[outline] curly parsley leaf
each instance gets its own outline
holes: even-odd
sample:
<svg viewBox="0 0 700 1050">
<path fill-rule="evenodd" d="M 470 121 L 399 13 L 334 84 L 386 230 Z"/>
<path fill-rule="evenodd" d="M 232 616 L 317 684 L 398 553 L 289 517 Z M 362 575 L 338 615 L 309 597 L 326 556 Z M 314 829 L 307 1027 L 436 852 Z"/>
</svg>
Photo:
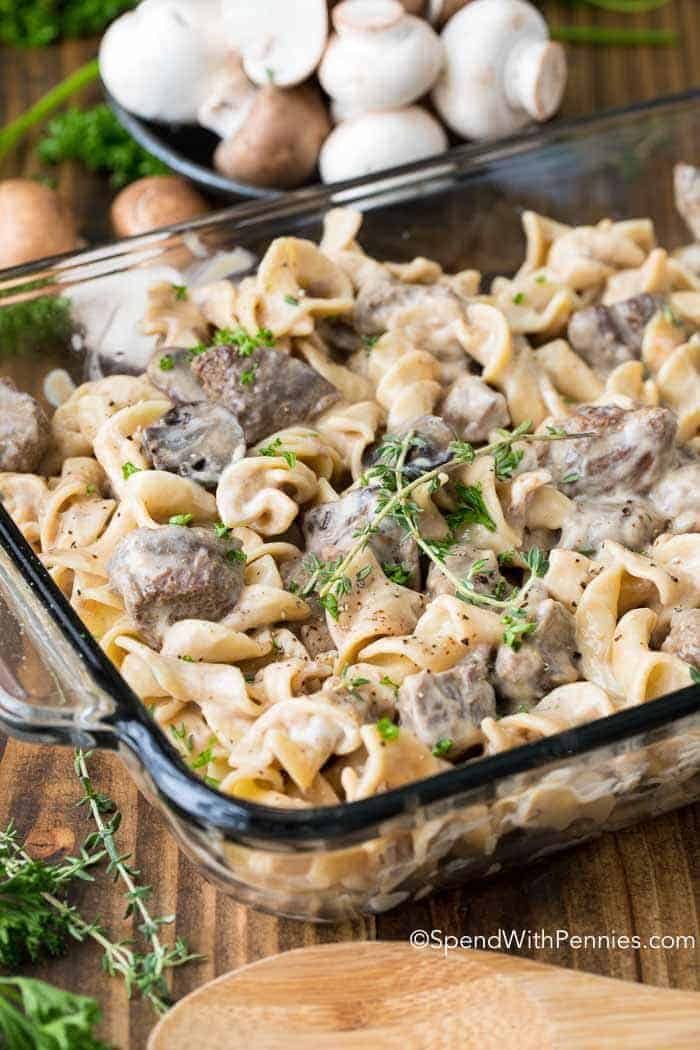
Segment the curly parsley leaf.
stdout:
<svg viewBox="0 0 700 1050">
<path fill-rule="evenodd" d="M 146 152 L 122 127 L 106 104 L 102 103 L 86 111 L 73 106 L 52 119 L 38 147 L 39 158 L 46 164 L 55 165 L 67 160 L 80 161 L 89 171 L 110 173 L 113 187 L 120 188 L 142 177 L 170 173 L 163 163 Z"/>
</svg>

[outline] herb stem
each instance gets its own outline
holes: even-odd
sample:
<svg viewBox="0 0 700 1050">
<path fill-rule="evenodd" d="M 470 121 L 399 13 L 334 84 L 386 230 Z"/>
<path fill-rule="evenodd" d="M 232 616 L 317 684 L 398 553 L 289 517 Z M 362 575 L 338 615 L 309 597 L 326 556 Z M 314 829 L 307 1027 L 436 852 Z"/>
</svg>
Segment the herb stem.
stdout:
<svg viewBox="0 0 700 1050">
<path fill-rule="evenodd" d="M 347 571 L 361 551 L 366 547 L 371 534 L 383 520 L 394 512 L 416 488 L 431 481 L 455 466 L 464 466 L 466 461 L 459 458 L 453 459 L 420 475 L 404 485 L 401 471 L 397 471 L 397 489 L 371 520 L 369 529 L 348 552 L 319 592 L 319 597 L 323 599 L 329 595 L 339 580 L 346 575 Z M 517 442 L 568 440 L 591 436 L 587 434 L 569 434 L 564 432 L 553 434 L 538 434 L 528 433 L 532 423 L 522 423 L 513 432 L 473 452 L 473 460 L 494 454 L 497 450 L 509 447 Z"/>
<path fill-rule="evenodd" d="M 572 26 L 550 26 L 551 37 L 556 40 L 565 42 L 583 44 L 599 44 L 613 46 L 674 46 L 678 44 L 678 33 L 671 29 L 647 29 L 622 27 Z"/>
<path fill-rule="evenodd" d="M 41 98 L 29 109 L 4 127 L 0 132 L 0 160 L 2 160 L 33 127 L 43 121 L 55 110 L 65 103 L 71 96 L 96 79 L 99 74 L 98 59 L 93 59 L 70 75 Z"/>
</svg>

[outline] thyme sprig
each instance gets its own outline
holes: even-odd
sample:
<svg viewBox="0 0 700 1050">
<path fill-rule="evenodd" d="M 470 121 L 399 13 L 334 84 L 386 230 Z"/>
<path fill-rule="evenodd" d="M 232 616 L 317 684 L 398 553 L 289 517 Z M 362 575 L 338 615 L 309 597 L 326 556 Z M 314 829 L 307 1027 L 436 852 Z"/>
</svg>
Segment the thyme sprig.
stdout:
<svg viewBox="0 0 700 1050">
<path fill-rule="evenodd" d="M 390 516 L 400 523 L 413 537 L 419 547 L 451 582 L 455 583 L 458 596 L 469 595 L 468 601 L 504 609 L 510 607 L 507 600 L 481 594 L 451 573 L 444 564 L 444 557 L 450 547 L 439 541 L 428 541 L 421 536 L 417 521 L 420 509 L 410 497 L 421 486 L 427 485 L 432 492 L 447 481 L 451 470 L 487 456 L 493 456 L 496 464 L 512 472 L 522 458 L 513 447 L 516 443 L 580 439 L 591 434 L 573 434 L 550 426 L 545 434 L 533 434 L 531 421 L 525 421 L 511 431 L 499 430 L 498 439 L 478 449 L 466 442 L 453 442 L 450 446 L 451 459 L 409 480 L 405 476 L 406 459 L 411 448 L 423 446 L 424 440 L 411 433 L 402 438 L 391 435 L 386 436 L 379 450 L 378 461 L 360 478 L 360 483 L 366 485 L 379 482 L 377 512 L 368 524 L 355 534 L 355 541 L 345 556 L 324 564 L 317 559 L 304 591 L 308 596 L 320 583 L 319 600 L 336 620 L 339 600 L 353 588 L 348 571 L 384 520 Z"/>
<path fill-rule="evenodd" d="M 151 894 L 151 887 L 139 884 L 139 870 L 131 864 L 129 855 L 120 852 L 115 838 L 122 818 L 112 799 L 95 789 L 86 764 L 90 755 L 77 750 L 73 766 L 85 792 L 77 804 L 90 808 L 96 829 L 86 840 L 78 855 L 53 864 L 33 859 L 19 842 L 13 825 L 0 832 L 0 965 L 14 967 L 26 959 L 35 961 L 46 955 L 58 955 L 69 937 L 81 942 L 92 938 L 103 950 L 103 967 L 108 974 L 121 976 L 129 995 L 139 992 L 159 1014 L 165 1012 L 171 1004 L 165 972 L 200 956 L 191 953 L 183 939 L 177 939 L 172 946 L 162 943 L 159 933 L 161 927 L 174 922 L 174 916 L 153 916 L 146 903 Z M 99 922 L 87 920 L 67 898 L 67 891 L 73 880 L 93 881 L 92 868 L 105 860 L 109 861 L 106 870 L 126 887 L 126 917 L 134 915 L 141 919 L 138 930 L 148 945 L 148 951 L 138 951 L 131 942 L 113 940 Z"/>
</svg>

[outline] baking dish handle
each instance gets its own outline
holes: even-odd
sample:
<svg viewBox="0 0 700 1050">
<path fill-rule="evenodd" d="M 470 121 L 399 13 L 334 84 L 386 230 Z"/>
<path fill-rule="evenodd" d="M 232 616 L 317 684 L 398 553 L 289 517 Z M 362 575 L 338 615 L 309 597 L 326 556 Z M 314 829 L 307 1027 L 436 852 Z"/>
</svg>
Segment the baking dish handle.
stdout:
<svg viewBox="0 0 700 1050">
<path fill-rule="evenodd" d="M 4 509 L 0 505 L 0 729 L 21 739 L 49 743 L 70 744 L 83 747 L 117 747 L 117 739 L 110 722 L 121 705 L 131 706 L 129 689 L 93 640 Z"/>
</svg>

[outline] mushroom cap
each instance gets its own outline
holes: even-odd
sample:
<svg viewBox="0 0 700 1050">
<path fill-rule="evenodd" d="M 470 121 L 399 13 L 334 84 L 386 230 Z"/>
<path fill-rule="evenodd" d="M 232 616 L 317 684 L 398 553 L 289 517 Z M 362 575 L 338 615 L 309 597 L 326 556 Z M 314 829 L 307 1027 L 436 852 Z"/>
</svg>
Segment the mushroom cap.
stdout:
<svg viewBox="0 0 700 1050">
<path fill-rule="evenodd" d="M 425 15 L 433 25 L 440 27 L 444 26 L 455 13 L 473 0 L 428 0 L 428 8 Z"/>
<path fill-rule="evenodd" d="M 0 184 L 0 268 L 16 266 L 30 261 L 71 251 L 79 245 L 75 219 L 70 209 L 55 191 L 35 180 L 18 178 L 3 180 Z"/>
<path fill-rule="evenodd" d="M 206 17 L 214 12 L 212 0 L 194 3 L 187 0 L 145 0 L 133 11 L 127 12 L 110 25 L 101 42 L 99 57 L 102 80 L 115 99 L 129 111 L 145 119 L 176 123 L 195 123 L 199 106 L 207 96 L 212 77 L 225 60 L 227 47 L 211 30 L 212 21 Z"/>
<path fill-rule="evenodd" d="M 326 0 L 263 0 L 221 0 L 224 33 L 229 46 L 241 52 L 245 71 L 252 81 L 262 87 L 271 83 L 278 87 L 288 87 L 300 84 L 312 74 L 320 61 L 327 38 L 328 20 Z"/>
<path fill-rule="evenodd" d="M 198 109 L 198 120 L 201 125 L 214 132 L 224 139 L 233 136 L 243 124 L 259 90 L 248 78 L 244 72 L 240 56 L 232 53 L 211 81 L 209 93 Z"/>
<path fill-rule="evenodd" d="M 327 138 L 321 150 L 319 165 L 323 182 L 332 182 L 372 173 L 443 152 L 448 146 L 446 133 L 438 121 L 421 107 L 413 106 L 402 109 L 367 113 L 338 125 Z"/>
<path fill-rule="evenodd" d="M 473 0 L 449 19 L 441 35 L 445 50 L 445 67 L 432 92 L 432 99 L 441 117 L 450 128 L 464 138 L 481 139 L 510 134 L 533 119 L 545 120 L 559 107 L 566 81 L 566 64 L 563 49 L 549 40 L 547 23 L 538 11 L 524 0 L 500 0 L 499 4 L 486 0 Z"/>
<path fill-rule="evenodd" d="M 115 233 L 121 237 L 136 236 L 157 228 L 192 219 L 209 211 L 208 203 L 187 181 L 179 176 L 158 175 L 143 178 L 132 183 L 120 192 L 112 203 L 110 215 Z"/>
<path fill-rule="evenodd" d="M 318 71 L 319 80 L 340 111 L 348 114 L 401 107 L 415 101 L 429 90 L 439 76 L 444 60 L 442 42 L 427 22 L 406 12 L 398 0 L 345 0 L 333 10 L 333 23 L 337 31 L 330 39 Z"/>
<path fill-rule="evenodd" d="M 243 124 L 234 136 L 221 142 L 215 153 L 214 162 L 217 169 L 228 176 L 260 186 L 289 188 L 300 185 L 312 174 L 316 165 L 320 148 L 330 129 L 329 118 L 319 92 L 310 86 L 285 90 L 270 85 L 259 89 L 257 96 Z"/>
</svg>

